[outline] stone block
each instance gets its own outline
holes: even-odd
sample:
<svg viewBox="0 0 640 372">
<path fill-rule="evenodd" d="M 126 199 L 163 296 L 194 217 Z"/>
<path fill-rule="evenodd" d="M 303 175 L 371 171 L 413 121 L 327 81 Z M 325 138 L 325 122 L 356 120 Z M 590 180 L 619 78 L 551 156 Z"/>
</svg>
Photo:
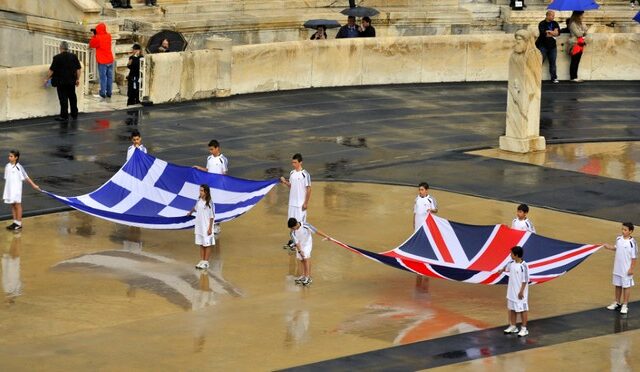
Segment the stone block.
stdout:
<svg viewBox="0 0 640 372">
<path fill-rule="evenodd" d="M 362 63 L 362 84 L 366 85 L 385 84 L 409 83 L 421 81 L 421 57 L 424 44 L 420 42 L 421 38 L 406 38 L 398 37 L 396 38 L 374 38 L 363 40 Z"/>
<path fill-rule="evenodd" d="M 504 136 L 500 136 L 499 141 L 499 147 L 501 150 L 519 153 L 526 153 L 538 151 L 544 151 L 546 147 L 546 142 L 544 137 L 540 136 L 521 139 L 519 138 Z"/>
<path fill-rule="evenodd" d="M 467 43 L 465 37 L 440 36 L 433 36 L 431 37 L 420 37 L 420 41 L 422 45 L 422 55 L 420 60 L 421 68 L 421 78 L 420 82 L 426 83 L 437 82 L 464 81 L 466 77 L 467 63 Z"/>
<path fill-rule="evenodd" d="M 513 46 L 513 35 L 504 34 L 488 34 L 484 35 L 468 35 L 464 36 L 467 40 L 467 54 L 466 81 L 506 81 L 508 73 L 507 65 Z"/>
<path fill-rule="evenodd" d="M 306 40 L 301 42 L 290 42 L 241 46 L 233 47 L 232 74 L 232 94 L 251 93 L 255 92 L 274 91 L 282 89 L 298 89 L 311 87 L 311 70 L 313 50 Z"/>
<path fill-rule="evenodd" d="M 362 39 L 338 39 L 335 40 L 308 41 L 308 45 L 313 46 L 313 58 L 312 56 L 313 67 L 311 73 L 311 86 L 316 87 L 347 86 L 356 85 L 361 85 L 363 80 L 363 70 L 362 66 L 363 56 L 363 46 Z"/>
<path fill-rule="evenodd" d="M 639 65 L 640 57 L 640 34 L 609 34 L 605 35 L 594 35 L 589 39 L 590 43 L 586 46 L 583 59 L 591 54 L 591 58 L 587 60 L 591 65 L 583 65 L 581 60 L 579 72 L 579 76 L 586 79 L 582 74 L 583 68 L 589 68 L 591 74 L 587 77 L 591 80 L 640 80 L 640 69 Z"/>
<path fill-rule="evenodd" d="M 183 66 L 183 60 L 182 55 L 184 53 L 174 53 L 152 54 L 145 56 L 149 65 L 149 70 L 147 83 L 149 99 L 155 103 L 172 102 L 181 100 L 180 91 L 182 90 Z M 198 79 L 199 77 L 191 75 L 191 79 Z"/>
</svg>

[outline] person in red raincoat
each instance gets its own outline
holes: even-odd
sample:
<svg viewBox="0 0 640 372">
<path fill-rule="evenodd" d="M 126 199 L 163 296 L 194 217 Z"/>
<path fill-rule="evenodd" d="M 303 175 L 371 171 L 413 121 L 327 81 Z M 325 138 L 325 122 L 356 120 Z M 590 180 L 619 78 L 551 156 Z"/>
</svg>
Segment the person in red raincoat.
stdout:
<svg viewBox="0 0 640 372">
<path fill-rule="evenodd" d="M 96 49 L 96 58 L 98 66 L 100 85 L 100 95 L 103 99 L 112 97 L 112 87 L 114 68 L 114 58 L 112 48 L 112 37 L 107 31 L 105 23 L 99 23 L 92 31 L 94 35 L 90 40 L 89 45 L 92 48 Z"/>
</svg>

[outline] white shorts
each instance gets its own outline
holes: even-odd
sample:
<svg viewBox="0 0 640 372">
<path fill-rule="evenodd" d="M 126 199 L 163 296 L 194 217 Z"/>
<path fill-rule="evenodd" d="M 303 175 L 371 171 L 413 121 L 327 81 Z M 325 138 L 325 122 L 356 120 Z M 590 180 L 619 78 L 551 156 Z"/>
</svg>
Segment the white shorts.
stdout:
<svg viewBox="0 0 640 372">
<path fill-rule="evenodd" d="M 305 209 L 303 212 L 302 207 L 289 206 L 288 213 L 288 218 L 294 218 L 299 222 L 306 222 L 306 218 L 307 212 Z"/>
<path fill-rule="evenodd" d="M 215 239 L 213 235 L 209 236 L 199 235 L 201 234 L 196 234 L 195 237 L 195 244 L 200 246 L 207 247 L 215 245 Z"/>
<path fill-rule="evenodd" d="M 633 276 L 623 276 L 613 274 L 613 285 L 618 287 L 627 288 L 634 286 Z"/>
<path fill-rule="evenodd" d="M 302 247 L 301 250 L 304 256 L 304 259 L 309 259 L 311 256 L 312 246 L 308 246 L 310 247 Z M 302 260 L 303 259 L 300 254 L 296 251 L 296 257 L 298 260 Z"/>
<path fill-rule="evenodd" d="M 513 301 L 508 299 L 507 301 L 508 309 L 516 312 L 517 313 L 528 311 L 528 305 L 527 301 Z"/>
</svg>

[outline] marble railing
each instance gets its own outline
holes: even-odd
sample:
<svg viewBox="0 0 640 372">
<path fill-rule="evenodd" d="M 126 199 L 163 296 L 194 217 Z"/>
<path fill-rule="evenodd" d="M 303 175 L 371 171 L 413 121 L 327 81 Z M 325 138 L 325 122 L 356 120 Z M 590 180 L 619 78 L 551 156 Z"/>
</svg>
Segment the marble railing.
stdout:
<svg viewBox="0 0 640 372">
<path fill-rule="evenodd" d="M 232 46 L 230 39 L 214 38 L 208 41 L 206 50 L 148 55 L 146 64 L 147 88 L 150 100 L 155 103 L 174 102 L 249 93 L 320 87 L 449 82 L 502 81 L 507 80 L 507 66 L 514 39 L 512 35 L 490 34 L 486 35 L 459 35 L 288 42 L 254 45 Z M 0 121 L 57 114 L 58 106 L 55 90 L 42 88 L 47 65 L 0 69 L 0 103 Z M 640 34 L 594 34 L 587 39 L 588 44 L 580 65 L 579 76 L 585 80 L 640 80 L 640 47 Z M 558 38 L 558 75 L 561 80 L 568 80 L 569 57 L 565 52 L 566 35 Z M 548 79 L 548 68 L 546 62 L 543 66 L 543 79 Z"/>
<path fill-rule="evenodd" d="M 514 39 L 512 35 L 488 34 L 484 35 L 455 35 L 312 41 L 305 41 L 235 46 L 217 44 L 218 50 L 224 50 L 225 62 L 212 63 L 210 58 L 200 60 L 189 54 L 197 52 L 176 53 L 174 57 L 149 57 L 153 63 L 148 75 L 174 76 L 170 79 L 155 79 L 149 86 L 149 98 L 156 103 L 194 99 L 206 96 L 218 96 L 320 87 L 449 82 L 502 81 L 507 80 L 507 66 Z M 579 76 L 586 80 L 640 80 L 640 70 L 637 63 L 640 58 L 640 34 L 596 34 L 590 37 L 580 65 Z M 558 75 L 561 80 L 569 80 L 569 57 L 566 52 L 567 36 L 561 36 L 558 40 Z M 546 62 L 543 66 L 543 79 L 550 79 Z M 188 74 L 187 69 L 201 72 Z M 194 88 L 195 81 L 200 88 Z M 203 84 L 206 79 L 210 85 Z"/>
</svg>

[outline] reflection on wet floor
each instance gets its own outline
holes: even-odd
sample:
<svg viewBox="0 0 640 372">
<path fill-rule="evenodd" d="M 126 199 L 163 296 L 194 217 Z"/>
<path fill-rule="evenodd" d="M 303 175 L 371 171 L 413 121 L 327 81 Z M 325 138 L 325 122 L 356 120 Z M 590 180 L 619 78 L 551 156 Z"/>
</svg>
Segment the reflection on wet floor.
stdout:
<svg viewBox="0 0 640 372">
<path fill-rule="evenodd" d="M 600 142 L 598 143 L 583 143 L 557 144 L 547 145 L 546 151 L 527 154 L 519 154 L 493 149 L 473 151 L 470 154 L 538 165 L 546 167 L 579 172 L 587 174 L 636 182 L 640 182 L 640 142 Z"/>
<path fill-rule="evenodd" d="M 14 303 L 16 298 L 22 294 L 22 283 L 20 273 L 20 261 L 21 239 L 21 232 L 14 232 L 9 235 L 9 242 L 2 256 L 2 284 L 7 303 Z"/>
<path fill-rule="evenodd" d="M 311 264 L 314 282 L 310 287 L 295 286 L 295 262 L 282 245 L 287 238 L 286 217 L 288 193 L 285 187 L 277 187 L 247 215 L 225 224 L 208 271 L 201 273 L 192 268 L 198 258 L 192 230 L 164 231 L 128 228 L 72 211 L 26 219 L 20 236 L 5 232 L 2 281 L 5 292 L 15 293 L 16 283 L 22 283 L 19 297 L 13 296 L 13 303 L 0 309 L 0 361 L 5 370 L 33 369 L 46 364 L 54 370 L 90 369 L 97 365 L 113 370 L 125 365 L 133 369 L 172 369 L 271 370 L 505 324 L 505 287 L 472 285 L 433 279 L 416 287 L 415 275 L 386 267 L 316 238 Z M 373 251 L 387 250 L 401 244 L 412 232 L 412 207 L 416 191 L 414 187 L 335 182 L 315 182 L 308 221 L 340 240 Z M 564 277 L 530 289 L 531 319 L 598 307 L 611 302 L 610 276 L 613 258 L 610 252 L 598 252 Z M 536 208 L 529 213 L 538 230 L 546 236 L 590 242 L 612 241 L 619 232 L 619 224 Z M 516 205 L 434 190 L 442 217 L 471 224 L 510 223 Z M 19 258 L 20 270 L 5 269 L 5 262 Z"/>
</svg>

